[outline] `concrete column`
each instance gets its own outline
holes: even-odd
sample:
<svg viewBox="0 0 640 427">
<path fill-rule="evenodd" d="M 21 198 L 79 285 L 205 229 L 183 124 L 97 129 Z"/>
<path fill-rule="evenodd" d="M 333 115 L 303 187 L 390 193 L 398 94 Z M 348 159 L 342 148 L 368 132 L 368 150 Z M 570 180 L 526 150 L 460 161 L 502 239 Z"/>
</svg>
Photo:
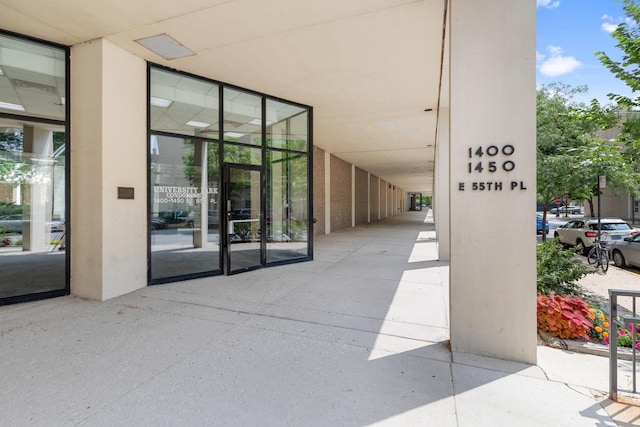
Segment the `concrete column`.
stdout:
<svg viewBox="0 0 640 427">
<path fill-rule="evenodd" d="M 355 165 L 351 164 L 351 202 L 352 200 L 351 207 L 351 227 L 355 227 L 356 223 L 356 184 L 355 169 Z"/>
<path fill-rule="evenodd" d="M 194 248 L 202 248 L 207 246 L 208 242 L 208 200 L 206 196 L 206 192 L 208 187 L 208 142 L 199 140 L 194 142 L 194 166 L 200 167 L 200 180 L 199 185 L 193 184 L 199 186 L 202 198 L 200 205 L 194 207 L 198 210 L 198 214 L 194 221 L 194 225 L 193 242 Z"/>
<path fill-rule="evenodd" d="M 449 110 L 448 105 L 439 111 L 439 121 L 441 120 L 442 125 L 438 126 L 438 131 L 436 147 L 436 157 L 434 179 L 434 196 L 432 199 L 432 207 L 436 229 L 436 233 L 438 244 L 438 260 L 446 262 L 450 260 L 450 217 L 449 212 L 450 202 L 449 179 Z M 446 90 L 448 99 L 448 86 L 443 90 Z"/>
<path fill-rule="evenodd" d="M 371 223 L 371 175 L 368 171 L 367 176 L 367 223 Z"/>
<path fill-rule="evenodd" d="M 51 220 L 53 184 L 53 160 L 51 156 L 53 152 L 53 136 L 51 131 L 31 126 L 23 126 L 24 137 L 23 144 L 23 153 L 30 155 L 30 162 L 34 178 L 28 185 L 30 198 L 29 211 L 22 214 L 24 220 L 22 229 L 23 251 L 38 252 L 44 252 L 48 250 L 51 236 L 50 231 L 46 229 L 46 222 Z"/>
<path fill-rule="evenodd" d="M 146 130 L 146 62 L 103 39 L 72 46 L 71 84 L 71 293 L 82 297 L 103 300 L 133 291 L 147 285 L 147 200 L 146 163 L 148 146 Z M 130 196 L 133 188 L 133 198 L 118 198 L 118 187 L 123 187 Z"/>
<path fill-rule="evenodd" d="M 331 165 L 330 167 L 331 154 L 325 150 L 325 163 L 324 161 L 325 169 L 325 230 L 325 234 L 331 234 Z"/>
<path fill-rule="evenodd" d="M 532 218 L 535 209 L 536 181 L 535 39 L 536 7 L 534 2 L 506 0 L 479 2 L 475 0 L 453 0 L 449 2 L 451 16 L 450 35 L 450 198 L 451 244 L 450 278 L 451 344 L 453 351 L 469 353 L 528 363 L 536 363 L 536 240 Z"/>
<path fill-rule="evenodd" d="M 381 218 L 381 198 L 382 200 L 381 193 L 382 189 L 381 188 L 381 180 L 378 176 L 378 215 L 377 220 L 380 220 Z"/>
</svg>

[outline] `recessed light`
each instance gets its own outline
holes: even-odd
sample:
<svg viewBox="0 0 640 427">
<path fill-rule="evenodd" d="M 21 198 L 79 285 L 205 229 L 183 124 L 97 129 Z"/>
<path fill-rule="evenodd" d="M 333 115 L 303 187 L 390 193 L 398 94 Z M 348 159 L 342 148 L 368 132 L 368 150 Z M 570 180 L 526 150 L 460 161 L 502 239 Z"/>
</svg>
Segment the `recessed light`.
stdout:
<svg viewBox="0 0 640 427">
<path fill-rule="evenodd" d="M 203 129 L 208 127 L 212 124 L 209 123 L 197 121 L 192 121 L 194 120 L 186 122 L 187 125 L 198 128 L 202 128 Z"/>
<path fill-rule="evenodd" d="M 239 138 L 245 135 L 246 134 L 234 132 L 225 132 L 224 135 L 225 137 L 238 138 Z"/>
<path fill-rule="evenodd" d="M 257 118 L 250 121 L 249 124 L 256 125 L 261 125 L 262 123 L 261 119 L 257 119 Z M 269 126 L 273 124 L 275 122 L 267 121 L 266 122 L 267 126 Z"/>
<path fill-rule="evenodd" d="M 0 108 L 2 109 L 6 109 L 20 111 L 25 111 L 25 109 L 22 105 L 9 103 L 5 102 L 0 102 Z"/>
<path fill-rule="evenodd" d="M 154 97 L 150 97 L 150 104 L 157 107 L 167 108 L 168 107 L 172 104 L 172 101 L 160 98 Z"/>
<path fill-rule="evenodd" d="M 195 53 L 165 33 L 153 36 L 136 40 L 136 42 L 166 59 L 173 59 L 195 55 Z"/>
</svg>

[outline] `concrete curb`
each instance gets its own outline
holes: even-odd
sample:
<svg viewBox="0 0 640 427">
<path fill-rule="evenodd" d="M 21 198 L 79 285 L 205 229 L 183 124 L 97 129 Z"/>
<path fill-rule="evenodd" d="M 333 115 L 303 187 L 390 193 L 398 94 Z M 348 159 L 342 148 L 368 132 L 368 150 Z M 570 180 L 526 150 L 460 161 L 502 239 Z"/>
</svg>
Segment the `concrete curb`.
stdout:
<svg viewBox="0 0 640 427">
<path fill-rule="evenodd" d="M 571 340 L 567 340 L 552 336 L 546 332 L 538 330 L 538 335 L 542 344 L 554 348 L 564 349 L 578 353 L 594 355 L 609 358 L 609 346 L 586 341 Z M 618 359 L 623 360 L 632 360 L 632 351 L 630 348 L 622 347 L 618 347 Z"/>
</svg>

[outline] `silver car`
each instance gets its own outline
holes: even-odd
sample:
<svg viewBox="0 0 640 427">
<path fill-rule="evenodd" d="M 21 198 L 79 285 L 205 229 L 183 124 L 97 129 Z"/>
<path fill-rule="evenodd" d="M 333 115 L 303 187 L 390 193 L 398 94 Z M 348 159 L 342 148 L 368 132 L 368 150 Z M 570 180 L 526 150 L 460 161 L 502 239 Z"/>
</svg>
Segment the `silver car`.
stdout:
<svg viewBox="0 0 640 427">
<path fill-rule="evenodd" d="M 593 246 L 598 234 L 598 219 L 577 219 L 568 222 L 555 230 L 554 237 L 561 243 L 567 246 L 573 246 L 582 247 L 583 254 L 586 255 L 591 247 Z M 600 220 L 601 234 L 601 241 L 605 247 L 616 241 L 620 241 L 637 233 L 638 231 L 634 229 L 626 222 L 618 218 L 604 218 Z"/>
<path fill-rule="evenodd" d="M 22 234 L 23 228 L 23 224 L 25 221 L 22 214 L 9 214 L 11 215 L 0 216 L 0 232 L 9 233 L 18 233 Z M 64 231 L 64 222 L 60 221 L 48 221 L 44 224 L 50 232 L 60 232 Z"/>
<path fill-rule="evenodd" d="M 640 232 L 631 237 L 627 237 L 622 241 L 617 241 L 612 243 L 610 249 L 611 255 L 616 266 L 622 268 L 629 266 L 640 267 Z"/>
</svg>

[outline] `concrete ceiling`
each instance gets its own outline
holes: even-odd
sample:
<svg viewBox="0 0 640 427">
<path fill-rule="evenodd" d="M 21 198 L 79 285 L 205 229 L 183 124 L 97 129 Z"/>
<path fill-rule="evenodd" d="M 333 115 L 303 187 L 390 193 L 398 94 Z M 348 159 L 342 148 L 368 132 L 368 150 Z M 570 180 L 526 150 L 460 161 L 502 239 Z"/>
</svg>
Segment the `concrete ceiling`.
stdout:
<svg viewBox="0 0 640 427">
<path fill-rule="evenodd" d="M 308 105 L 314 106 L 314 144 L 353 164 L 408 191 L 432 194 L 434 154 L 442 68 L 445 0 L 79 0 L 1 0 L 0 28 L 66 45 L 72 45 L 102 37 L 149 61 Z M 196 54 L 185 58 L 166 60 L 140 45 L 135 40 L 163 33 L 168 34 Z"/>
</svg>

